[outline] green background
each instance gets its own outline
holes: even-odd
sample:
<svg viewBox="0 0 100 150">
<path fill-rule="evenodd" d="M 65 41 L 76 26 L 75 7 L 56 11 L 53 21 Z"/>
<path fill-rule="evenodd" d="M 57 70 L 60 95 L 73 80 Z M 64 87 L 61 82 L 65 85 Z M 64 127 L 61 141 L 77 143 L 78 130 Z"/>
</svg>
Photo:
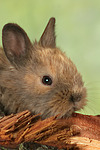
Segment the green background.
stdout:
<svg viewBox="0 0 100 150">
<path fill-rule="evenodd" d="M 57 46 L 58 46 L 64 51 L 66 51 L 67 56 L 69 56 L 73 61 L 76 65 L 78 69 L 81 73 L 83 75 L 83 79 L 87 88 L 88 92 L 88 105 L 80 112 L 87 114 L 100 114 L 100 0 L 49 0 L 51 1 L 45 0 L 0 0 L 0 40 L 2 45 L 2 29 L 3 25 L 9 22 L 11 22 L 19 24 L 28 34 L 32 42 L 35 38 L 38 40 L 44 29 L 50 17 L 55 17 L 56 19 L 56 26 Z"/>
</svg>

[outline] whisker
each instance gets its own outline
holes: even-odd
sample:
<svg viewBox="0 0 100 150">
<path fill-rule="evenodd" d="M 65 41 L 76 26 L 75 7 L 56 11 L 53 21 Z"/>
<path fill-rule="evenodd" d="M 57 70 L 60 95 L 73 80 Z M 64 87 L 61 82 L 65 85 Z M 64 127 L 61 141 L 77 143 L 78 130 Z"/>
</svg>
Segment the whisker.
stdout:
<svg viewBox="0 0 100 150">
<path fill-rule="evenodd" d="M 85 86 L 90 85 L 96 84 L 100 84 L 100 80 L 98 81 L 93 81 L 87 82 L 84 84 Z"/>
<path fill-rule="evenodd" d="M 88 102 L 94 102 L 100 101 L 100 98 L 92 96 L 91 97 L 89 96 Z M 96 104 L 97 103 L 95 103 L 95 104 Z"/>
<path fill-rule="evenodd" d="M 95 90 L 96 89 L 100 90 L 100 87 L 94 86 L 92 87 L 87 87 L 85 88 L 91 90 L 91 89 Z"/>
</svg>

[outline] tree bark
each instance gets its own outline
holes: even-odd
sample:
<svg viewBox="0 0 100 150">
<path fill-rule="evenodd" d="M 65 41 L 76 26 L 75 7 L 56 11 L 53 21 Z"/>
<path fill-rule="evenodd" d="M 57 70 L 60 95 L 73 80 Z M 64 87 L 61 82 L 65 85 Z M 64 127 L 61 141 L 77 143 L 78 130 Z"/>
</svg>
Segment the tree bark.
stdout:
<svg viewBox="0 0 100 150">
<path fill-rule="evenodd" d="M 6 116 L 0 119 L 0 145 L 5 147 L 12 148 L 16 148 L 20 143 L 25 142 L 30 142 L 30 141 L 41 144 L 58 147 L 59 149 L 62 148 L 66 148 L 68 149 L 73 148 L 77 148 L 87 150 L 91 149 L 96 150 L 100 149 L 100 116 L 98 116 L 84 115 L 75 113 L 69 118 L 65 119 L 61 119 L 60 120 L 58 116 L 48 118 L 44 120 L 42 120 L 40 115 L 32 115 L 29 111 L 25 111 L 17 114 L 12 114 L 8 116 Z"/>
</svg>

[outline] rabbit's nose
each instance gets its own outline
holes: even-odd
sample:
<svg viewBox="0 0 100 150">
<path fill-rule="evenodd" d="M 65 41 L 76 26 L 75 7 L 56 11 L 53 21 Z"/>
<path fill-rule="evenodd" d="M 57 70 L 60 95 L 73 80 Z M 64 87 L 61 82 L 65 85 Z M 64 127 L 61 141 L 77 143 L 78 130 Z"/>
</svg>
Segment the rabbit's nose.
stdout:
<svg viewBox="0 0 100 150">
<path fill-rule="evenodd" d="M 74 102 L 79 102 L 81 100 L 82 96 L 82 95 L 78 93 L 74 93 L 70 95 L 69 100 L 69 101 Z"/>
</svg>

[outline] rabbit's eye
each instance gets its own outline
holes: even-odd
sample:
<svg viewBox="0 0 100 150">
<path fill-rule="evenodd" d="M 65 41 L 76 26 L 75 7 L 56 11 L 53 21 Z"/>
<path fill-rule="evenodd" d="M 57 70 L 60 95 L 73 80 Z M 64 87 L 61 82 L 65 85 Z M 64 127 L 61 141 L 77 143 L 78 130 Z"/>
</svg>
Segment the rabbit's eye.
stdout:
<svg viewBox="0 0 100 150">
<path fill-rule="evenodd" d="M 51 85 L 52 84 L 52 80 L 50 76 L 43 76 L 42 81 L 43 84 L 46 85 Z"/>
</svg>

